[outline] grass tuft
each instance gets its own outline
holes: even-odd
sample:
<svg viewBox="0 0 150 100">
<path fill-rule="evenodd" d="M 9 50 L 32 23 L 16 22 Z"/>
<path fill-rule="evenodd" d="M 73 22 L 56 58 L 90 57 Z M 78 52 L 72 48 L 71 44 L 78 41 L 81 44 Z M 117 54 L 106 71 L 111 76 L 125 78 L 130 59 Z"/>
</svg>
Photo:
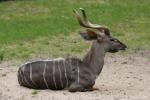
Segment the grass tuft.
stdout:
<svg viewBox="0 0 150 100">
<path fill-rule="evenodd" d="M 31 96 L 33 96 L 37 95 L 39 91 L 35 90 L 33 90 L 31 94 L 33 95 Z"/>
<path fill-rule="evenodd" d="M 0 50 L 0 61 L 1 63 L 4 59 L 4 51 L 2 50 Z"/>
</svg>

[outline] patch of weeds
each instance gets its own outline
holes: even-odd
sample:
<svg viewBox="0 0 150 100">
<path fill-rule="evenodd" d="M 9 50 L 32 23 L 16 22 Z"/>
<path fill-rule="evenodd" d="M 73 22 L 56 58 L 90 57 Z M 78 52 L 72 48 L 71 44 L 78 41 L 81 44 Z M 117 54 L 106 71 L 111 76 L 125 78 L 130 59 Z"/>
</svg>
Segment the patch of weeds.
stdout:
<svg viewBox="0 0 150 100">
<path fill-rule="evenodd" d="M 33 97 L 38 94 L 39 91 L 35 90 L 34 89 L 31 93 Z"/>
<path fill-rule="evenodd" d="M 2 50 L 0 50 L 0 61 L 1 63 L 4 59 L 4 51 Z"/>
</svg>

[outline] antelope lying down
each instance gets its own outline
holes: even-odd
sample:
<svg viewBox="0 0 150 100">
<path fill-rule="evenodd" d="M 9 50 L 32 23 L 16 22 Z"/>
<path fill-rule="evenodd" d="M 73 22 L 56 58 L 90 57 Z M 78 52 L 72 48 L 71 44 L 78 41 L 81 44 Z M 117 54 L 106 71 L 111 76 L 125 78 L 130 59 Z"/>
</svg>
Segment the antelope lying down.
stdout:
<svg viewBox="0 0 150 100">
<path fill-rule="evenodd" d="M 93 90 L 93 86 L 97 77 L 100 73 L 103 67 L 104 63 L 104 57 L 107 51 L 108 52 L 114 53 L 119 51 L 120 50 L 124 50 L 127 48 L 126 45 L 121 42 L 117 39 L 111 36 L 109 29 L 107 27 L 90 23 L 88 19 L 87 18 L 85 11 L 82 9 L 80 9 L 82 14 L 82 17 L 75 9 L 74 12 L 78 21 L 81 26 L 85 28 L 86 32 L 81 32 L 80 35 L 85 39 L 93 42 L 92 46 L 90 50 L 82 60 L 75 58 L 58 59 L 54 60 L 40 61 L 30 62 L 25 64 L 19 68 L 18 73 L 18 80 L 20 85 L 23 86 L 30 88 L 39 89 L 46 89 L 59 90 L 67 88 L 71 92 L 82 91 L 86 91 Z"/>
</svg>

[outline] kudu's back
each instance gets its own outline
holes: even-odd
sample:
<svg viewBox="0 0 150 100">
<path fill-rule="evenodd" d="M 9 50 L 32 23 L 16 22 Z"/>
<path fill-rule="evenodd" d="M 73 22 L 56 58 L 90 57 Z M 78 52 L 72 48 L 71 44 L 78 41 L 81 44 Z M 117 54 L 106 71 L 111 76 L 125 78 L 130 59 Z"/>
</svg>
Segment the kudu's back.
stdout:
<svg viewBox="0 0 150 100">
<path fill-rule="evenodd" d="M 30 88 L 39 89 L 49 89 L 58 90 L 63 89 L 68 87 L 74 79 L 71 77 L 75 77 L 76 79 L 77 73 L 77 65 L 78 67 L 80 63 L 81 65 L 81 61 L 77 59 L 63 59 L 61 60 L 50 60 L 40 61 L 30 62 L 23 65 L 19 68 L 18 73 L 18 80 L 20 85 L 23 86 Z"/>
</svg>

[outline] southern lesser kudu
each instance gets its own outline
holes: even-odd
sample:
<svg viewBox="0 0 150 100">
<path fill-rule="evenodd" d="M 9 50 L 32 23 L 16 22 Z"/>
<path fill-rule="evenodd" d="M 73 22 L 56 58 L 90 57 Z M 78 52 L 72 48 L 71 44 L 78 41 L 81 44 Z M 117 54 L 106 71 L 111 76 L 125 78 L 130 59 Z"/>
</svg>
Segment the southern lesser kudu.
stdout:
<svg viewBox="0 0 150 100">
<path fill-rule="evenodd" d="M 117 39 L 111 36 L 110 32 L 108 28 L 104 26 L 93 24 L 88 20 L 85 12 L 84 9 L 80 9 L 82 13 L 82 17 L 78 11 L 74 10 L 75 15 L 80 25 L 86 29 L 85 33 L 84 31 L 79 34 L 85 39 L 93 42 L 92 46 L 90 50 L 85 56 L 82 60 L 77 58 L 68 58 L 64 59 L 64 58 L 52 60 L 47 60 L 31 62 L 25 64 L 19 68 L 18 73 L 18 80 L 20 85 L 23 86 L 30 88 L 39 89 L 48 89 L 59 90 L 67 88 L 71 92 L 82 91 L 86 91 L 93 90 L 93 86 L 98 75 L 100 74 L 104 64 L 104 57 L 107 51 L 108 52 L 114 53 L 119 51 L 120 50 L 124 50 L 127 48 L 126 45 L 121 42 Z"/>
</svg>

